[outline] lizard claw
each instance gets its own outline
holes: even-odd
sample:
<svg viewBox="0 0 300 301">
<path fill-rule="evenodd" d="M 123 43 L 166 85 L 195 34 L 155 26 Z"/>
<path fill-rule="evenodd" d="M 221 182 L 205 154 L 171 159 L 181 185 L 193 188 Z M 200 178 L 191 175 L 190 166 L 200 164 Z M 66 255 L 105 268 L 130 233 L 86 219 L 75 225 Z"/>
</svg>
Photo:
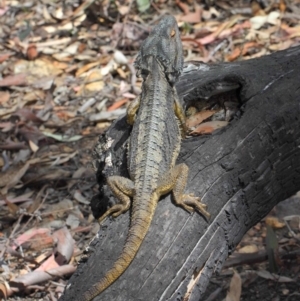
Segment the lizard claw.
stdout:
<svg viewBox="0 0 300 301">
<path fill-rule="evenodd" d="M 210 217 L 210 213 L 205 209 L 207 209 L 207 205 L 201 202 L 201 200 L 199 197 L 195 197 L 194 194 L 184 194 L 183 197 L 182 205 L 187 211 L 192 212 L 196 209 L 199 212 L 203 215 L 204 215 L 206 219 L 209 219 Z"/>
<path fill-rule="evenodd" d="M 124 204 L 116 204 L 106 211 L 98 220 L 99 223 L 102 223 L 107 217 L 111 215 L 111 216 L 115 218 L 119 216 L 121 214 L 127 211 L 130 208 L 127 206 L 122 205 Z"/>
</svg>

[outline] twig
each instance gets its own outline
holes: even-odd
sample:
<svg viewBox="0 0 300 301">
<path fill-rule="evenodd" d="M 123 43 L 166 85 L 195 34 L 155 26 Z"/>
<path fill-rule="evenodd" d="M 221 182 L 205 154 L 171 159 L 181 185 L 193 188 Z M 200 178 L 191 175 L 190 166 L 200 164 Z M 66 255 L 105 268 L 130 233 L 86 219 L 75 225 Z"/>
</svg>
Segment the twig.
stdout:
<svg viewBox="0 0 300 301">
<path fill-rule="evenodd" d="M 255 253 L 243 254 L 245 253 L 238 254 L 240 253 L 234 253 L 232 257 L 229 257 L 229 258 L 225 263 L 223 267 L 226 268 L 233 267 L 245 264 L 249 264 L 250 265 L 255 263 L 259 263 L 267 260 L 268 259 L 268 255 L 266 250 L 262 251 L 260 251 Z M 279 252 L 279 256 L 285 259 L 290 258 L 292 257 L 300 254 L 300 249 L 292 251 L 280 250 Z"/>
<path fill-rule="evenodd" d="M 4 259 L 4 253 L 5 253 L 10 241 L 20 225 L 20 223 L 24 215 L 25 214 L 21 214 L 18 219 L 11 233 L 6 242 L 4 247 L 1 252 L 0 256 L 0 260 Z"/>
</svg>

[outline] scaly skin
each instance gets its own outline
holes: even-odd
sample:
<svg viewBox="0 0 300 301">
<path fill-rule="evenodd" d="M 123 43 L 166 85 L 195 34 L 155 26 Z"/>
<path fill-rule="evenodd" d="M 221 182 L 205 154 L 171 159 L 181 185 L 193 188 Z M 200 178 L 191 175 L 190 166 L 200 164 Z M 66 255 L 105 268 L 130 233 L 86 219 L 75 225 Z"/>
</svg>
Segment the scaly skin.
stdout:
<svg viewBox="0 0 300 301">
<path fill-rule="evenodd" d="M 94 284 L 79 300 L 84 301 L 89 301 L 101 293 L 117 279 L 123 273 L 133 260 L 150 226 L 158 202 L 161 196 L 172 191 L 176 204 L 191 212 L 196 209 L 209 219 L 209 214 L 206 210 L 206 205 L 202 204 L 199 198 L 183 194 L 187 180 L 188 168 L 185 164 L 174 165 L 180 150 L 181 137 L 184 126 L 184 114 L 178 99 L 176 91 L 173 86 L 179 74 L 180 64 L 175 68 L 175 72 L 166 69 L 165 60 L 160 60 L 155 53 L 150 53 L 144 48 L 146 55 L 139 58 L 141 73 L 144 79 L 141 96 L 129 106 L 127 114 L 127 121 L 133 125 L 129 146 L 128 163 L 130 179 L 118 176 L 109 177 L 107 183 L 120 202 L 111 208 L 102 216 L 101 221 L 110 214 L 115 217 L 129 209 L 131 203 L 130 198 L 132 198 L 132 212 L 131 223 L 127 239 L 121 254 L 113 266 L 100 281 Z M 178 39 L 179 33 L 175 19 L 169 16 L 160 23 L 154 30 L 163 30 L 168 39 Z M 177 62 L 170 62 L 175 66 Z M 154 46 L 150 43 L 151 49 Z M 176 46 L 181 48 L 181 44 Z"/>
</svg>

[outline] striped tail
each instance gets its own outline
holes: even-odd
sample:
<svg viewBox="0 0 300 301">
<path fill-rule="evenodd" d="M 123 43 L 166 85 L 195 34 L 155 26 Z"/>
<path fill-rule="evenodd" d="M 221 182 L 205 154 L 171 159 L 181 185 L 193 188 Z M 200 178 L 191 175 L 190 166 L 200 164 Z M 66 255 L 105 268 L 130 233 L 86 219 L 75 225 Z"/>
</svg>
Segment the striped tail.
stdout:
<svg viewBox="0 0 300 301">
<path fill-rule="evenodd" d="M 100 281 L 96 283 L 89 289 L 88 289 L 78 301 L 89 301 L 91 300 L 101 293 L 113 283 L 121 276 L 131 263 L 136 255 L 147 233 L 151 223 L 153 217 L 157 202 L 156 200 L 149 201 L 149 195 L 147 202 L 140 202 L 136 207 L 138 208 L 133 208 L 131 221 L 131 225 L 129 231 L 123 250 L 120 256 L 116 261 L 113 266 L 105 275 Z"/>
</svg>

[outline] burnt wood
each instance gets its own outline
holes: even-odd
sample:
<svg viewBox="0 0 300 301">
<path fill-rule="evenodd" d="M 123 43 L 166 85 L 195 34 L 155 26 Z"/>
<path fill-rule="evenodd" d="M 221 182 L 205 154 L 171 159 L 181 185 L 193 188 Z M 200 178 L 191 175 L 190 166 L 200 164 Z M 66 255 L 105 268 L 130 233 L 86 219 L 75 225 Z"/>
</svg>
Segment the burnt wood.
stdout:
<svg viewBox="0 0 300 301">
<path fill-rule="evenodd" d="M 95 299 L 105 301 L 122 301 L 187 300 L 196 301 L 200 300 L 213 273 L 220 271 L 227 257 L 234 249 L 248 229 L 259 221 L 279 202 L 291 196 L 300 189 L 300 47 L 295 47 L 271 55 L 248 61 L 210 65 L 199 63 L 188 63 L 177 85 L 177 91 L 185 103 L 194 102 L 225 91 L 234 88 L 240 103 L 239 111 L 227 127 L 215 132 L 211 135 L 193 138 L 183 141 L 178 163 L 184 162 L 190 167 L 189 180 L 186 191 L 201 197 L 212 216 L 209 222 L 196 213 L 191 215 L 173 204 L 168 196 L 159 202 L 149 231 L 137 255 L 130 266 L 116 282 Z M 59 300 L 72 300 L 101 278 L 112 265 L 120 254 L 126 238 L 129 225 L 129 212 L 117 218 L 105 220 L 98 234 L 90 245 L 86 260 L 80 264 L 76 272 L 70 280 L 65 293 Z M 115 201 L 105 183 L 105 178 L 111 175 L 119 175 L 128 176 L 126 165 L 126 143 L 130 130 L 123 117 L 115 122 L 100 139 L 95 149 L 95 161 L 99 186 L 99 195 L 92 200 L 92 208 L 95 215 L 103 213 L 107 204 Z M 187 286 L 192 283 L 192 287 L 187 293 Z"/>
</svg>

